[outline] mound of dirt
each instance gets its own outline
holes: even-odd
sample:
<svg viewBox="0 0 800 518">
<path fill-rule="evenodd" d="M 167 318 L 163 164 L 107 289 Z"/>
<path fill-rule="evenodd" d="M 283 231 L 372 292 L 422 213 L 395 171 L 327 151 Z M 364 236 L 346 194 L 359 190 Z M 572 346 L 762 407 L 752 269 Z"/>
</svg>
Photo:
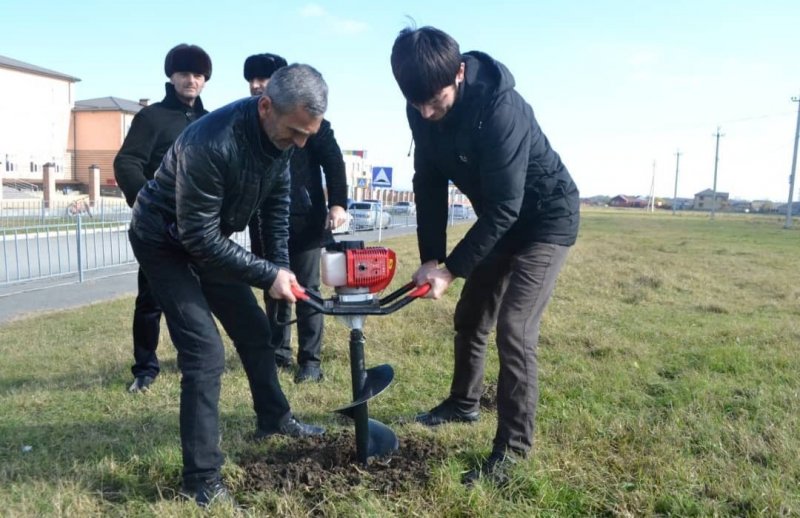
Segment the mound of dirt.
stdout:
<svg viewBox="0 0 800 518">
<path fill-rule="evenodd" d="M 481 396 L 479 404 L 481 409 L 486 410 L 492 411 L 497 409 L 497 384 L 492 383 L 485 384 L 483 393 Z"/>
<path fill-rule="evenodd" d="M 330 433 L 324 436 L 287 441 L 278 439 L 270 439 L 274 444 L 267 443 L 266 451 L 247 455 L 239 463 L 246 473 L 244 491 L 261 491 L 298 492 L 313 502 L 323 497 L 319 489 L 325 487 L 337 492 L 344 492 L 357 485 L 389 496 L 416 487 L 424 487 L 428 480 L 432 464 L 445 458 L 446 449 L 431 438 L 412 436 L 401 438 L 399 450 L 380 458 L 371 458 L 366 466 L 357 462 L 356 457 L 354 432 L 346 432 Z"/>
</svg>

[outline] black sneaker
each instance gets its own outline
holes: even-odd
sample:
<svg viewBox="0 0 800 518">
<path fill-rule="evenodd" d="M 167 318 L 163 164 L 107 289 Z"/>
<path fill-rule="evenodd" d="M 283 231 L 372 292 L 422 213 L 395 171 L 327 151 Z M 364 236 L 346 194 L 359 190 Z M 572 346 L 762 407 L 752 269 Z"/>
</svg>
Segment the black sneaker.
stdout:
<svg viewBox="0 0 800 518">
<path fill-rule="evenodd" d="M 145 375 L 136 377 L 133 382 L 128 389 L 129 393 L 134 393 L 147 392 L 150 390 L 150 386 L 155 382 L 155 378 L 150 376 Z"/>
<path fill-rule="evenodd" d="M 414 421 L 425 426 L 433 427 L 450 422 L 461 423 L 471 423 L 476 422 L 479 418 L 479 411 L 465 412 L 458 410 L 456 406 L 450 399 L 446 400 L 426 413 L 419 414 L 415 416 Z"/>
<path fill-rule="evenodd" d="M 311 364 L 302 364 L 299 369 L 294 379 L 295 383 L 301 383 L 309 381 L 312 382 L 321 382 L 324 377 L 322 370 L 319 366 Z"/>
<path fill-rule="evenodd" d="M 188 498 L 194 498 L 197 505 L 204 508 L 214 504 L 226 504 L 238 508 L 238 504 L 234 498 L 220 478 L 213 478 L 208 480 L 199 482 L 192 489 L 185 486 L 181 489 L 180 494 Z"/>
<path fill-rule="evenodd" d="M 274 435 L 283 435 L 294 438 L 301 438 L 325 435 L 325 427 L 302 423 L 292 416 L 281 426 L 276 430 L 266 430 L 259 428 L 255 431 L 254 438 L 258 440 L 264 439 Z"/>
<path fill-rule="evenodd" d="M 486 480 L 498 487 L 503 487 L 511 481 L 510 472 L 517 463 L 520 457 L 516 454 L 509 451 L 493 451 L 488 458 L 483 461 L 478 467 L 470 470 L 462 476 L 462 483 L 466 485 L 472 485 L 479 480 Z"/>
</svg>

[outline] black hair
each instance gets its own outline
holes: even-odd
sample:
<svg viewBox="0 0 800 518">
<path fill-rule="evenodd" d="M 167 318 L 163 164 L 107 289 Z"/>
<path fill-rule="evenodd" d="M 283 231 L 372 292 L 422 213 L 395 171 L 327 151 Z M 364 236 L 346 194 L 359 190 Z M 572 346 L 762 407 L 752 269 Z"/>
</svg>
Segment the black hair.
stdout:
<svg viewBox="0 0 800 518">
<path fill-rule="evenodd" d="M 428 26 L 417 29 L 408 26 L 399 33 L 392 48 L 391 63 L 393 74 L 405 98 L 412 103 L 422 103 L 430 100 L 442 89 L 453 84 L 462 60 L 458 43 L 446 33 L 433 27 Z"/>
</svg>

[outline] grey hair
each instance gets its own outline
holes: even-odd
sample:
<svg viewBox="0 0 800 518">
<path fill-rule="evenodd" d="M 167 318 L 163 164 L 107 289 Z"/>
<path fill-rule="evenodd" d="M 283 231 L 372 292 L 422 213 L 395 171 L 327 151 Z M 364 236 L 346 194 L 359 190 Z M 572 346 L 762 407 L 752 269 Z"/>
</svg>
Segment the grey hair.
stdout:
<svg viewBox="0 0 800 518">
<path fill-rule="evenodd" d="M 328 86 L 318 71 L 309 65 L 296 63 L 276 70 L 271 77 L 263 95 L 270 98 L 275 109 L 280 113 L 287 113 L 299 106 L 312 116 L 323 116 L 327 109 Z"/>
</svg>

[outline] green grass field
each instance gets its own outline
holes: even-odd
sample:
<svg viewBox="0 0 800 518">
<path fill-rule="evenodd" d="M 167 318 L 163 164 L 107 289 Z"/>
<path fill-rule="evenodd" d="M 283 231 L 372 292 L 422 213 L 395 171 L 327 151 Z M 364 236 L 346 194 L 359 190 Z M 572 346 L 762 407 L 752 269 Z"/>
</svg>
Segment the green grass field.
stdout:
<svg viewBox="0 0 800 518">
<path fill-rule="evenodd" d="M 438 441 L 446 447 L 447 458 L 430 462 L 431 479 L 423 486 L 384 495 L 355 486 L 348 491 L 332 490 L 312 506 L 300 490 L 257 494 L 243 489 L 241 459 L 258 452 L 247 438 L 255 426 L 246 379 L 230 343 L 221 404 L 226 479 L 245 508 L 239 515 L 268 516 L 800 516 L 800 353 L 799 230 L 783 230 L 780 217 L 678 215 L 586 210 L 578 243 L 573 249 L 543 323 L 539 352 L 541 393 L 534 453 L 515 470 L 512 483 L 501 490 L 485 484 L 464 488 L 459 475 L 488 453 L 496 424 L 496 414 L 486 411 L 477 425 L 447 425 L 433 432 L 406 421 L 417 412 L 431 407 L 448 393 L 452 362 L 452 313 L 461 284 L 459 280 L 442 301 L 421 300 L 388 317 L 370 317 L 365 325 L 367 366 L 388 363 L 396 369 L 393 386 L 370 403 L 371 416 L 391 425 L 398 435 Z M 132 298 L 18 321 L 0 326 L 0 516 L 203 516 L 193 503 L 176 498 L 181 466 L 178 426 L 179 379 L 174 351 L 165 331 L 160 349 L 164 370 L 149 395 L 128 395 Z M 323 356 L 327 380 L 319 385 L 295 385 L 286 373 L 281 381 L 297 415 L 335 430 L 351 428 L 328 412 L 350 400 L 347 328 L 328 318 Z M 415 237 L 409 236 L 385 242 L 399 253 L 400 270 L 393 287 L 406 283 L 417 261 Z M 486 383 L 497 380 L 497 354 L 491 344 Z M 451 244 L 469 227 L 454 226 Z M 214 509 L 212 515 L 236 513 L 229 509 Z"/>
</svg>

